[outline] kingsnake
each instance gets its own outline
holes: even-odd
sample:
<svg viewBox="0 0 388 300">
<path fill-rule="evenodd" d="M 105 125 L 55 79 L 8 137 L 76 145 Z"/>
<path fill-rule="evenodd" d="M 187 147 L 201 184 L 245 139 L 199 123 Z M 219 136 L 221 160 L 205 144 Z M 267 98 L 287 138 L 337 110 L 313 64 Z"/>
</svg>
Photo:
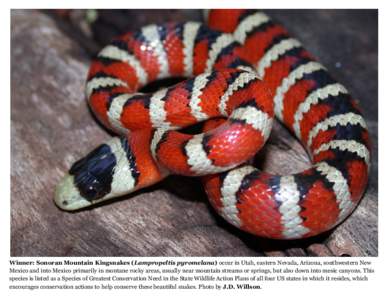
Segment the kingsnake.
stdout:
<svg viewBox="0 0 388 300">
<path fill-rule="evenodd" d="M 370 161 L 370 146 L 367 128 L 356 102 L 342 85 L 336 82 L 320 64 L 303 48 L 298 40 L 291 38 L 282 26 L 274 22 L 264 13 L 254 10 L 212 10 L 207 13 L 208 27 L 198 22 L 170 23 L 162 25 L 150 25 L 115 39 L 101 51 L 92 63 L 87 79 L 86 92 L 91 108 L 102 123 L 120 135 L 101 145 L 84 158 L 76 162 L 57 187 L 55 198 L 56 204 L 64 210 L 75 210 L 155 184 L 170 173 L 192 176 L 201 176 L 212 206 L 228 222 L 254 235 L 277 239 L 293 239 L 313 236 L 332 228 L 345 219 L 355 208 L 366 188 Z M 312 167 L 300 173 L 284 176 L 268 174 L 250 165 L 249 161 L 263 145 L 269 136 L 274 114 L 304 145 L 312 160 Z M 138 93 L 140 88 L 155 80 L 170 77 L 186 77 L 190 79 L 151 94 Z M 192 135 L 178 131 L 183 128 L 205 120 L 202 133 Z"/>
</svg>

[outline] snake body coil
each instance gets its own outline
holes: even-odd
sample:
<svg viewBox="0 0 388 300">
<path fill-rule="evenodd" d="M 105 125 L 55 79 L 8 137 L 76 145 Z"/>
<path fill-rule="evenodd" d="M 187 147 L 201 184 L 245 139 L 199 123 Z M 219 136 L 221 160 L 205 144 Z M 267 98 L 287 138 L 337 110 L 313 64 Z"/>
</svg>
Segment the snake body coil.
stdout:
<svg viewBox="0 0 388 300">
<path fill-rule="evenodd" d="M 74 164 L 57 188 L 55 200 L 58 206 L 66 210 L 73 210 L 125 194 L 154 183 L 171 173 L 192 176 L 201 176 L 211 203 L 220 215 L 237 227 L 259 236 L 280 239 L 292 239 L 312 236 L 331 229 L 350 214 L 362 196 L 367 185 L 370 156 L 368 130 L 355 101 L 344 87 L 333 79 L 327 72 L 301 45 L 299 41 L 290 37 L 283 27 L 271 21 L 267 15 L 254 10 L 211 10 L 208 14 L 208 27 L 197 22 L 169 23 L 161 26 L 151 25 L 116 39 L 102 50 L 92 64 L 89 72 L 86 91 L 91 108 L 102 123 L 122 136 L 104 143 L 84 158 Z M 274 114 L 298 138 L 308 151 L 313 164 L 311 168 L 301 173 L 286 176 L 272 175 L 261 171 L 246 163 L 264 144 L 270 133 Z M 182 76 L 188 79 L 172 87 L 162 89 L 152 94 L 137 93 L 140 88 L 157 79 Z M 205 121 L 203 134 L 190 135 L 179 131 L 179 129 Z"/>
</svg>

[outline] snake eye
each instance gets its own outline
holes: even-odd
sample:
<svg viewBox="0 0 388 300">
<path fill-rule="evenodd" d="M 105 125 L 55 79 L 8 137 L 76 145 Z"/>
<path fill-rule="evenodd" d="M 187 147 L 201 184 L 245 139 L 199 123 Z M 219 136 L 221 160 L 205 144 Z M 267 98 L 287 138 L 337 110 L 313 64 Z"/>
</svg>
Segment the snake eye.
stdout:
<svg viewBox="0 0 388 300">
<path fill-rule="evenodd" d="M 105 144 L 102 144 L 82 159 L 76 162 L 70 169 L 69 173 L 74 176 L 74 183 L 82 197 L 89 201 L 100 199 L 111 191 L 111 187 L 113 172 L 113 170 L 116 164 L 116 159 L 109 146 Z"/>
<path fill-rule="evenodd" d="M 85 198 L 91 200 L 93 200 L 101 198 L 110 191 L 106 192 L 106 189 L 103 184 L 102 184 L 95 179 L 91 182 L 93 183 L 85 184 L 84 183 L 84 188 L 80 189 L 80 194 Z M 79 186 L 79 185 L 80 184 L 76 185 Z"/>
</svg>

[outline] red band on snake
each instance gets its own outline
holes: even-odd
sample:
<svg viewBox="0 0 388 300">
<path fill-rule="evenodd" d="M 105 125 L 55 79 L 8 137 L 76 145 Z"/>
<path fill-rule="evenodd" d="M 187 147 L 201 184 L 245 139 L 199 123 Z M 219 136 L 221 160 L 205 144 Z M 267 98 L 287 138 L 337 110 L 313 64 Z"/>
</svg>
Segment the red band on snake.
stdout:
<svg viewBox="0 0 388 300">
<path fill-rule="evenodd" d="M 88 75 L 86 91 L 91 108 L 102 123 L 122 136 L 104 143 L 84 158 L 75 163 L 56 189 L 56 204 L 66 210 L 74 210 L 125 194 L 154 183 L 171 173 L 189 176 L 202 176 L 209 199 L 216 211 L 230 223 L 257 236 L 279 239 L 292 239 L 313 236 L 333 228 L 351 213 L 363 195 L 367 183 L 370 160 L 370 148 L 367 128 L 356 102 L 342 85 L 335 81 L 319 63 L 280 25 L 275 23 L 265 14 L 254 10 L 211 10 L 208 14 L 208 26 L 194 22 L 150 25 L 116 39 L 102 50 L 92 64 Z M 312 167 L 298 174 L 282 176 L 265 173 L 246 163 L 262 148 L 270 133 L 274 114 L 303 144 L 311 157 Z M 172 87 L 162 89 L 152 94 L 138 93 L 140 88 L 157 79 L 182 76 L 188 79 Z M 205 120 L 203 134 L 189 135 L 178 130 Z"/>
</svg>

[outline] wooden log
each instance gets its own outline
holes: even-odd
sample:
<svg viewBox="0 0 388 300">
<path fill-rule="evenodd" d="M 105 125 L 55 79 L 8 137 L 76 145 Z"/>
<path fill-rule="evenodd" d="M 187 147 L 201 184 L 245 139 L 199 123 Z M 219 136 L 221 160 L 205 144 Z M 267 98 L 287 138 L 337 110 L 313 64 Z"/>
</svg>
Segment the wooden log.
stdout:
<svg viewBox="0 0 388 300">
<path fill-rule="evenodd" d="M 234 228 L 213 212 L 198 179 L 173 176 L 152 187 L 109 203 L 74 213 L 63 212 L 53 204 L 53 195 L 56 184 L 74 161 L 108 138 L 109 134 L 96 123 L 87 107 L 84 92 L 85 79 L 90 58 L 88 54 L 63 27 L 41 12 L 13 10 L 11 16 L 12 47 L 11 124 L 12 128 L 11 191 L 11 255 L 16 256 L 263 256 L 314 256 L 349 255 L 372 256 L 377 255 L 377 154 L 372 159 L 372 173 L 370 186 L 361 204 L 352 216 L 333 231 L 314 238 L 295 241 L 275 241 L 258 238 Z M 370 52 L 357 54 L 348 72 L 350 54 L 342 52 L 341 61 L 345 68 L 333 68 L 333 61 L 330 52 L 318 52 L 318 56 L 329 69 L 333 69 L 336 77 L 347 79 L 345 83 L 356 97 L 369 103 L 361 102 L 361 107 L 366 108 L 366 116 L 377 153 L 377 94 L 368 89 L 376 82 L 376 41 L 368 36 L 376 27 L 356 23 L 352 17 L 339 19 L 338 28 L 345 28 L 350 23 L 358 34 L 347 37 L 360 42 Z M 258 165 L 267 171 L 284 174 L 300 171 L 309 166 L 308 158 L 302 146 L 280 124 L 276 124 L 268 144 L 256 159 Z M 298 36 L 308 47 L 317 50 L 330 46 L 330 41 L 315 38 L 311 31 L 318 35 L 324 22 L 329 23 L 327 35 L 336 36 L 329 20 L 342 12 L 316 11 L 305 14 L 299 11 L 300 19 L 316 24 L 309 31 Z M 295 18 L 284 11 L 269 12 L 284 22 L 286 26 L 297 33 Z M 151 14 L 136 21 L 132 17 L 131 21 L 141 26 L 154 21 Z M 341 42 L 346 44 L 347 36 L 341 34 Z M 361 76 L 367 89 L 363 89 L 359 81 Z M 356 69 L 359 76 L 348 76 Z M 139 10 L 135 15 L 144 16 Z"/>
</svg>

